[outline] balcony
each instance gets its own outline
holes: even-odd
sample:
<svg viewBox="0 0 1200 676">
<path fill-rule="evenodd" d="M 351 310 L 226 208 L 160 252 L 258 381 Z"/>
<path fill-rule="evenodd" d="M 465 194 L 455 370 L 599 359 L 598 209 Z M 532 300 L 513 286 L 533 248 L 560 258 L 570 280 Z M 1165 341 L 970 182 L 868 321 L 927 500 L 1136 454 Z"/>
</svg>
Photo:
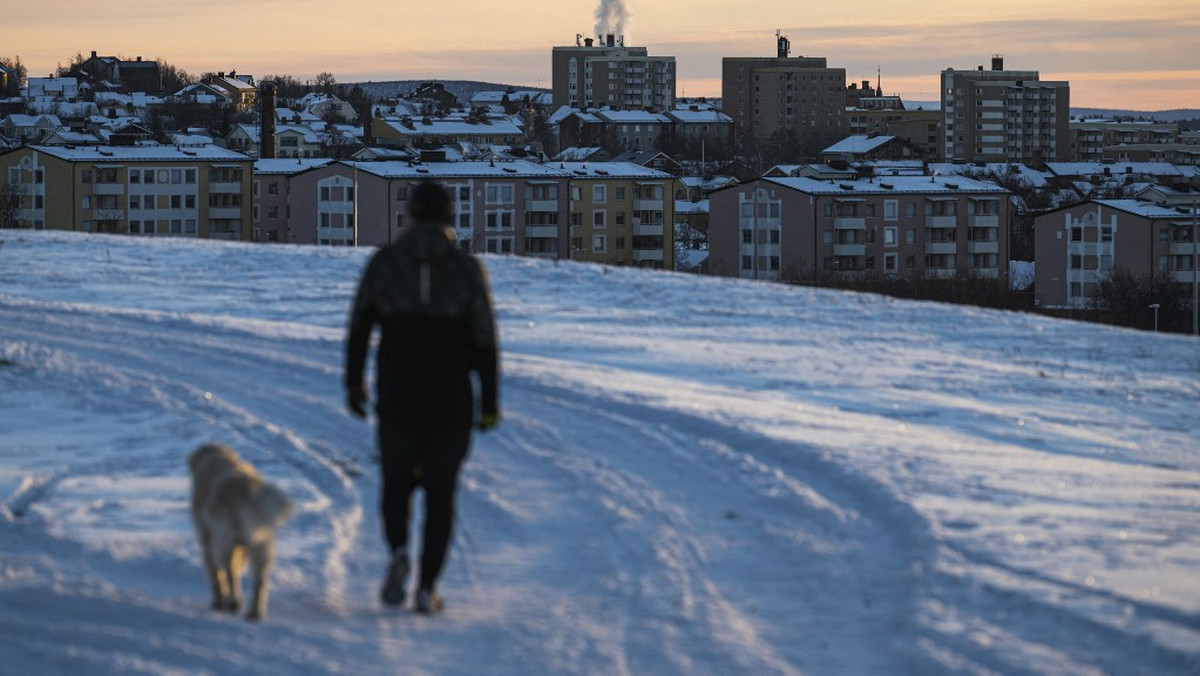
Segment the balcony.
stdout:
<svg viewBox="0 0 1200 676">
<path fill-rule="evenodd" d="M 947 216 L 926 216 L 924 224 L 926 228 L 957 228 L 957 216 L 953 215 L 949 215 Z"/>
<path fill-rule="evenodd" d="M 121 183 L 95 183 L 93 186 L 92 191 L 94 195 L 119 195 L 125 193 L 125 185 Z"/>
<path fill-rule="evenodd" d="M 242 218 L 242 207 L 209 207 L 208 212 L 208 216 L 212 219 L 238 219 Z"/>
<path fill-rule="evenodd" d="M 645 224 L 635 223 L 633 230 L 633 234 L 636 236 L 663 236 L 663 224 Z"/>
<path fill-rule="evenodd" d="M 834 244 L 834 255 L 840 257 L 860 257 L 866 255 L 866 244 Z"/>
<path fill-rule="evenodd" d="M 636 211 L 663 211 L 663 200 L 647 199 L 635 199 L 633 202 L 633 209 Z"/>
<path fill-rule="evenodd" d="M 932 242 L 925 245 L 925 254 L 957 254 L 957 242 Z"/>
<path fill-rule="evenodd" d="M 1192 284 L 1196 279 L 1196 273 L 1192 270 L 1188 270 L 1184 271 L 1175 271 L 1171 273 L 1171 278 L 1173 282 L 1183 284 Z"/>
<path fill-rule="evenodd" d="M 524 235 L 528 238 L 558 238 L 558 225 L 532 225 L 525 227 Z"/>
<path fill-rule="evenodd" d="M 972 214 L 968 216 L 968 227 L 999 227 L 999 216 L 995 214 Z"/>
<path fill-rule="evenodd" d="M 211 182 L 209 185 L 209 193 L 211 194 L 215 193 L 219 194 L 223 193 L 230 194 L 241 194 L 243 190 L 241 183 L 235 182 Z"/>
<path fill-rule="evenodd" d="M 957 275 L 957 268 L 927 268 L 925 271 L 925 277 L 928 279 L 952 279 Z"/>
<path fill-rule="evenodd" d="M 970 241 L 967 245 L 967 252 L 970 254 L 999 254 L 999 241 Z"/>
<path fill-rule="evenodd" d="M 660 249 L 635 249 L 633 252 L 633 257 L 635 261 L 664 261 L 664 252 Z"/>
<path fill-rule="evenodd" d="M 536 200 L 532 199 L 526 201 L 526 212 L 558 212 L 559 208 L 559 204 L 557 200 Z"/>
<path fill-rule="evenodd" d="M 1194 244 L 1189 242 L 1184 242 L 1180 243 L 1172 243 L 1168 252 L 1172 255 L 1194 255 L 1196 252 L 1196 248 Z"/>
<path fill-rule="evenodd" d="M 318 226 L 317 233 L 319 240 L 344 241 L 353 241 L 353 228 L 347 227 Z"/>
<path fill-rule="evenodd" d="M 834 230 L 866 230 L 866 219 L 858 217 L 836 217 L 834 220 Z"/>
<path fill-rule="evenodd" d="M 999 279 L 999 268 L 975 268 L 971 271 L 978 277 L 988 279 Z"/>
</svg>

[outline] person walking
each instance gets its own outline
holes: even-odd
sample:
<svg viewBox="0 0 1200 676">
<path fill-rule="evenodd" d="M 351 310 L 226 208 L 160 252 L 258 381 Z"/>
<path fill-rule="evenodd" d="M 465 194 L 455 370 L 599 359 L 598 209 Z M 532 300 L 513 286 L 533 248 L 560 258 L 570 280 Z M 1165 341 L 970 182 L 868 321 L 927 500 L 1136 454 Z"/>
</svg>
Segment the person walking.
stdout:
<svg viewBox="0 0 1200 676">
<path fill-rule="evenodd" d="M 381 591 L 382 603 L 398 607 L 405 602 L 409 571 L 409 527 L 413 492 L 418 486 L 424 489 L 425 514 L 415 609 L 426 614 L 443 608 L 437 585 L 448 551 L 453 527 L 458 476 L 470 446 L 472 426 L 488 431 L 499 423 L 497 339 L 488 278 L 479 260 L 457 248 L 451 226 L 453 215 L 450 194 L 435 182 L 422 182 L 413 188 L 408 202 L 412 223 L 396 242 L 380 250 L 370 259 L 360 280 L 350 316 L 346 346 L 345 381 L 348 408 L 357 417 L 366 419 L 368 396 L 363 374 L 372 331 L 378 324 L 382 336 L 376 355 L 376 414 L 382 478 L 381 508 L 385 537 L 392 555 Z M 471 372 L 478 376 L 478 418 Z"/>
</svg>

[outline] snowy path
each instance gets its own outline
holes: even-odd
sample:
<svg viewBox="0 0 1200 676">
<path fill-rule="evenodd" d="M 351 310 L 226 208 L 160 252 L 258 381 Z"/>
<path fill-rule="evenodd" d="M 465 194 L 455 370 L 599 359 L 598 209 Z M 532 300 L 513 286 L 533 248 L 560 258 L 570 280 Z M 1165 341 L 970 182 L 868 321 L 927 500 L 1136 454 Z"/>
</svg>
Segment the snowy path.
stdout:
<svg viewBox="0 0 1200 676">
<path fill-rule="evenodd" d="M 464 473 L 456 538 L 443 583 L 449 611 L 435 620 L 381 609 L 376 596 L 383 567 L 373 429 L 345 414 L 341 389 L 341 328 L 350 286 L 366 253 L 54 235 L 28 239 L 0 236 L 0 648 L 4 673 L 419 674 L 1188 674 L 1200 671 L 1200 417 L 1200 358 L 1192 341 L 1003 313 L 650 273 L 490 257 L 504 344 L 503 425 L 479 438 Z M 196 445 L 216 438 L 236 446 L 296 499 L 300 511 L 282 532 L 268 621 L 260 626 L 210 612 L 188 515 L 185 457 Z"/>
</svg>

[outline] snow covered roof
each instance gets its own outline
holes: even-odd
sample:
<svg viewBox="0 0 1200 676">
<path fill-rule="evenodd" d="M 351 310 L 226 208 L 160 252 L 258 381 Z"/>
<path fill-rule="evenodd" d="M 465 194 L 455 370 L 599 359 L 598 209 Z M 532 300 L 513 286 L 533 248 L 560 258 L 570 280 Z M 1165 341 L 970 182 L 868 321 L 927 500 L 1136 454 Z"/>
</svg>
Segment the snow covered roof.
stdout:
<svg viewBox="0 0 1200 676">
<path fill-rule="evenodd" d="M 290 175 L 332 163 L 335 160 L 328 158 L 296 158 L 294 159 L 259 159 L 254 162 L 254 174 L 259 175 Z"/>
<path fill-rule="evenodd" d="M 696 110 L 676 108 L 666 113 L 668 117 L 682 123 L 691 124 L 730 124 L 733 122 L 732 118 L 719 111 L 708 109 Z"/>
<path fill-rule="evenodd" d="M 958 176 L 896 176 L 864 179 L 828 181 L 805 177 L 789 177 L 765 178 L 759 179 L 811 195 L 833 195 L 840 196 L 870 194 L 944 194 L 948 195 L 985 193 L 989 194 L 1008 193 L 1005 189 L 991 183 Z"/>
<path fill-rule="evenodd" d="M 671 179 L 675 178 L 670 174 L 631 162 L 561 162 L 556 166 L 578 178 L 584 177 L 591 178 Z"/>
<path fill-rule="evenodd" d="M 868 135 L 852 135 L 823 150 L 823 154 L 865 154 L 875 150 L 896 138 L 895 136 L 887 135 L 872 136 Z"/>
<path fill-rule="evenodd" d="M 619 110 L 601 109 L 594 112 L 595 116 L 601 120 L 613 123 L 640 124 L 670 124 L 670 119 L 665 114 L 648 112 L 643 110 Z"/>
<path fill-rule="evenodd" d="M 178 148 L 173 145 L 162 145 L 156 144 L 133 146 L 91 146 L 85 147 L 31 146 L 32 149 L 49 156 L 72 162 L 87 162 L 108 163 L 124 161 L 154 161 L 177 162 L 216 161 L 248 161 L 250 158 L 240 153 L 213 145 L 190 148 Z"/>
<path fill-rule="evenodd" d="M 481 161 L 439 162 L 378 161 L 357 163 L 358 171 L 375 175 L 384 178 L 409 178 L 414 179 L 433 178 L 483 177 L 538 178 L 562 178 L 567 175 L 555 165 L 544 165 L 524 160 L 514 160 L 501 162 Z M 355 166 L 354 162 L 342 162 L 348 166 Z"/>
<path fill-rule="evenodd" d="M 515 124 L 506 118 L 489 120 L 489 123 L 470 123 L 462 119 L 447 119 L 429 118 L 429 124 L 425 124 L 423 119 L 416 118 L 412 119 L 412 128 L 408 127 L 398 119 L 390 118 L 383 121 L 390 127 L 403 136 L 447 135 L 466 136 L 477 136 L 481 135 L 494 136 L 519 136 L 523 134 L 522 130 Z"/>
<path fill-rule="evenodd" d="M 1125 174 L 1129 173 L 1159 176 L 1182 176 L 1183 174 L 1177 166 L 1169 163 L 1159 162 L 1118 162 L 1114 163 L 1092 162 L 1048 162 L 1045 167 L 1053 174 L 1060 176 L 1088 176 L 1110 174 Z"/>
<path fill-rule="evenodd" d="M 1190 212 L 1184 213 L 1177 209 L 1158 205 L 1151 202 L 1133 199 L 1100 199 L 1093 202 L 1102 206 L 1153 220 L 1167 219 L 1174 220 L 1191 220 Z"/>
</svg>

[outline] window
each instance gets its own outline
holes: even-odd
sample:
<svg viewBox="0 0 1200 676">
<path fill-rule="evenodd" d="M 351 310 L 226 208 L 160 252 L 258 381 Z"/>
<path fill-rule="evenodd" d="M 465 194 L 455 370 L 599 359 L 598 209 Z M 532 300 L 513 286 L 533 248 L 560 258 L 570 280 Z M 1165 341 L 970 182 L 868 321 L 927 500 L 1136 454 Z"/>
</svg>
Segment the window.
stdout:
<svg viewBox="0 0 1200 676">
<path fill-rule="evenodd" d="M 741 258 L 741 266 L 743 270 L 751 270 L 753 266 L 752 256 L 747 255 L 743 255 Z"/>
<path fill-rule="evenodd" d="M 510 185 L 490 185 L 486 187 L 486 201 L 489 203 L 496 203 L 509 204 L 513 202 L 513 187 Z"/>
<path fill-rule="evenodd" d="M 185 183 L 190 184 L 195 184 L 197 179 L 197 174 L 196 169 L 186 169 L 185 172 Z"/>
<path fill-rule="evenodd" d="M 895 227 L 886 227 L 884 230 L 884 245 L 890 247 L 894 247 L 898 245 L 898 229 Z"/>
<path fill-rule="evenodd" d="M 606 227 L 606 212 L 602 210 L 598 210 L 593 212 L 593 226 L 597 228 L 602 228 Z"/>
<path fill-rule="evenodd" d="M 267 211 L 267 215 L 269 219 L 278 219 L 278 206 L 270 206 Z"/>
<path fill-rule="evenodd" d="M 619 186 L 614 188 L 614 199 L 617 201 L 623 201 L 625 198 L 625 187 Z"/>
<path fill-rule="evenodd" d="M 593 202 L 601 203 L 606 201 L 606 186 L 598 185 L 593 187 Z"/>
<path fill-rule="evenodd" d="M 82 170 L 81 175 L 81 183 L 88 184 L 92 183 L 92 170 Z"/>
<path fill-rule="evenodd" d="M 268 184 L 267 189 L 267 193 L 270 195 L 278 195 L 278 182 L 273 182 Z"/>
<path fill-rule="evenodd" d="M 140 202 L 140 196 L 136 195 L 131 195 L 129 199 L 129 210 L 140 210 L 141 207 Z"/>
<path fill-rule="evenodd" d="M 397 201 L 407 201 L 408 197 L 408 186 L 402 186 L 397 189 L 396 197 Z"/>
<path fill-rule="evenodd" d="M 593 238 L 593 253 L 605 253 L 606 249 L 606 236 L 602 235 L 595 235 Z"/>
<path fill-rule="evenodd" d="M 184 204 L 185 208 L 190 209 L 196 209 L 196 195 L 186 195 L 184 200 Z"/>
<path fill-rule="evenodd" d="M 320 187 L 319 192 L 319 201 L 325 202 L 330 201 L 331 191 L 329 187 L 325 186 L 326 187 Z"/>
<path fill-rule="evenodd" d="M 174 209 L 178 209 L 182 208 L 182 195 L 170 195 L 170 208 Z"/>
<path fill-rule="evenodd" d="M 753 234 L 752 230 L 748 229 L 742 229 L 742 244 L 752 244 L 754 240 L 753 239 Z"/>
<path fill-rule="evenodd" d="M 905 244 L 915 244 L 916 240 L 916 230 L 913 228 L 905 228 Z"/>
<path fill-rule="evenodd" d="M 894 221 L 898 219 L 898 200 L 884 200 L 884 221 Z"/>
</svg>

